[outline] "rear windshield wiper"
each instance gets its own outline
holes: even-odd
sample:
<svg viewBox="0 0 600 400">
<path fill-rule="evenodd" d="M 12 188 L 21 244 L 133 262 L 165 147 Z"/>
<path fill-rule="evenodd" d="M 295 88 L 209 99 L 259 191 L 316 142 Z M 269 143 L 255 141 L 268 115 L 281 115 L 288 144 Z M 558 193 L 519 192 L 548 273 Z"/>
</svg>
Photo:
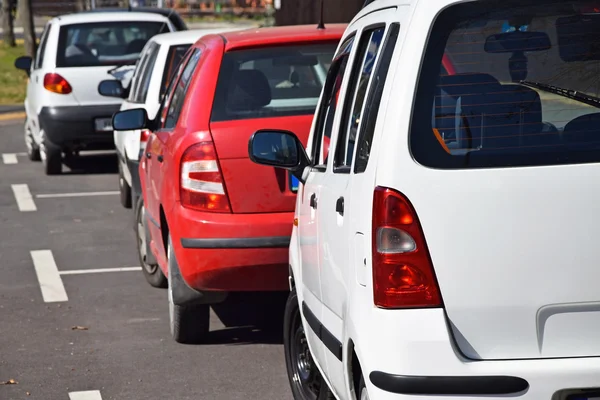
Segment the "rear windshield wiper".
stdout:
<svg viewBox="0 0 600 400">
<path fill-rule="evenodd" d="M 535 82 L 527 81 L 519 81 L 523 85 L 538 89 L 565 97 L 596 107 L 600 108 L 600 98 L 576 91 L 571 89 L 567 89 L 547 84 Z"/>
</svg>

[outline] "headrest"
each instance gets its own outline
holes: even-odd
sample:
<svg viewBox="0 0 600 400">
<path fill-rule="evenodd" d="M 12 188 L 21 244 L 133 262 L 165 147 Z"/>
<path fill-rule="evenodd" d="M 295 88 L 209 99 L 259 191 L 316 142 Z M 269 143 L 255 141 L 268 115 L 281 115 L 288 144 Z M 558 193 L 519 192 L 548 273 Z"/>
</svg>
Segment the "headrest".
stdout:
<svg viewBox="0 0 600 400">
<path fill-rule="evenodd" d="M 269 104 L 272 98 L 270 85 L 264 73 L 258 70 L 239 70 L 233 74 L 227 104 L 227 108 L 233 111 L 247 111 L 259 109 Z"/>
<path fill-rule="evenodd" d="M 440 88 L 453 97 L 459 97 L 465 94 L 483 92 L 500 85 L 499 81 L 491 75 L 483 73 L 466 73 L 464 74 L 446 75 L 440 76 L 438 87 Z"/>
<path fill-rule="evenodd" d="M 600 113 L 593 113 L 580 116 L 572 120 L 564 126 L 563 135 L 567 141 L 576 143 L 587 142 L 595 142 L 600 140 Z"/>
</svg>

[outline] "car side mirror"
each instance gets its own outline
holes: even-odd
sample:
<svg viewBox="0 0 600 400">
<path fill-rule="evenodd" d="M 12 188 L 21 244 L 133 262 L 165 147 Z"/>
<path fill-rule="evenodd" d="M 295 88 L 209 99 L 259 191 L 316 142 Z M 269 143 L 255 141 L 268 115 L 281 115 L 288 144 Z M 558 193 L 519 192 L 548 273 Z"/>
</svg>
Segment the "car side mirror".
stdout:
<svg viewBox="0 0 600 400">
<path fill-rule="evenodd" d="M 138 108 L 118 112 L 113 115 L 112 124 L 114 130 L 119 131 L 134 130 L 143 129 L 148 127 L 148 118 L 146 110 L 143 108 Z"/>
<path fill-rule="evenodd" d="M 290 171 L 300 182 L 304 183 L 303 174 L 304 170 L 309 164 L 309 160 L 305 150 L 299 139 L 292 132 L 276 130 L 259 130 L 253 134 L 249 141 L 249 156 L 252 161 L 257 164 L 279 168 Z"/>
<path fill-rule="evenodd" d="M 125 98 L 125 90 L 122 86 L 121 82 L 116 80 L 104 80 L 99 83 L 98 88 L 98 92 L 100 95 L 108 97 Z"/>
<path fill-rule="evenodd" d="M 20 56 L 15 60 L 14 65 L 16 69 L 23 70 L 29 77 L 31 69 L 31 68 L 33 61 L 32 57 L 28 56 Z"/>
</svg>

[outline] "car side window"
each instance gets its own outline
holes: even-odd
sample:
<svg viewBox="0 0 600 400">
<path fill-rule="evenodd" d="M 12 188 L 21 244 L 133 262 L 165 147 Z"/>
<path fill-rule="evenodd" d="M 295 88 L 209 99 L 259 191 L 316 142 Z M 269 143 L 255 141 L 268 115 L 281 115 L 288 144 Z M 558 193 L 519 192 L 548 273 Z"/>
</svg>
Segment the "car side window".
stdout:
<svg viewBox="0 0 600 400">
<path fill-rule="evenodd" d="M 150 47 L 148 46 L 141 54 L 137 62 L 136 69 L 133 76 L 130 84 L 131 86 L 129 94 L 128 101 L 133 103 L 136 102 L 137 95 L 143 75 L 146 64 L 150 54 Z"/>
<path fill-rule="evenodd" d="M 44 56 L 48 38 L 52 26 L 51 24 L 47 24 L 41 36 L 40 44 L 37 50 L 36 58 L 34 64 L 34 69 L 40 69 L 43 65 Z"/>
<path fill-rule="evenodd" d="M 199 61 L 201 53 L 200 49 L 194 49 L 185 66 L 178 81 L 173 89 L 172 99 L 171 97 L 169 104 L 163 128 L 168 129 L 175 127 L 184 103 L 185 97 L 195 69 Z"/>
<path fill-rule="evenodd" d="M 398 23 L 391 24 L 382 49 L 368 92 L 365 104 L 365 108 L 361 118 L 358 137 L 356 160 L 354 164 L 354 173 L 361 173 L 365 171 L 367 166 L 373 139 L 374 131 L 381 102 L 385 82 L 389 69 L 392 57 L 395 49 L 400 27 Z"/>
<path fill-rule="evenodd" d="M 354 42 L 354 35 L 344 41 L 339 50 L 332 63 L 327 76 L 323 90 L 323 95 L 316 117 L 316 124 L 311 156 L 313 167 L 318 171 L 325 171 L 327 163 L 329 152 L 330 141 L 335 113 L 339 102 L 339 96 L 350 53 Z"/>
<path fill-rule="evenodd" d="M 150 84 L 151 77 L 153 72 L 159 51 L 160 46 L 152 42 L 148 57 L 140 78 L 139 87 L 137 88 L 135 102 L 140 103 L 145 103 Z"/>
<path fill-rule="evenodd" d="M 352 72 L 349 82 L 347 99 L 345 103 L 337 142 L 335 147 L 334 172 L 339 173 L 349 173 L 350 169 L 359 127 L 361 122 L 366 92 L 369 86 L 385 30 L 385 26 L 365 29 L 362 34 L 359 42 Z"/>
</svg>

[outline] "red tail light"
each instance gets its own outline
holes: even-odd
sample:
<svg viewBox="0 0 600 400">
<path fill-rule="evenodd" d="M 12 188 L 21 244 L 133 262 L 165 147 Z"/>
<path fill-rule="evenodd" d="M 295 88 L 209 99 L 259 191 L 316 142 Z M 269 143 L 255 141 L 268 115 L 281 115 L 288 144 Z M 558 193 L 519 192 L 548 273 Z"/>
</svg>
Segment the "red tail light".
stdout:
<svg viewBox="0 0 600 400">
<path fill-rule="evenodd" d="M 141 149 L 145 149 L 146 145 L 151 133 L 151 131 L 147 129 L 142 129 L 140 132 L 140 147 Z"/>
<path fill-rule="evenodd" d="M 47 73 L 44 77 L 44 88 L 49 91 L 54 93 L 61 94 L 68 94 L 72 92 L 72 88 L 68 81 L 60 75 L 56 73 Z"/>
<path fill-rule="evenodd" d="M 374 302 L 377 307 L 384 308 L 411 308 L 440 307 L 442 303 L 441 295 L 423 233 L 415 211 L 407 199 L 399 193 L 387 188 L 377 187 L 374 193 L 373 216 L 373 264 Z"/>
<path fill-rule="evenodd" d="M 229 201 L 216 155 L 216 151 L 212 142 L 201 142 L 187 149 L 182 157 L 181 168 L 180 193 L 181 204 L 185 207 L 202 211 L 207 211 L 229 213 L 230 209 Z"/>
</svg>

